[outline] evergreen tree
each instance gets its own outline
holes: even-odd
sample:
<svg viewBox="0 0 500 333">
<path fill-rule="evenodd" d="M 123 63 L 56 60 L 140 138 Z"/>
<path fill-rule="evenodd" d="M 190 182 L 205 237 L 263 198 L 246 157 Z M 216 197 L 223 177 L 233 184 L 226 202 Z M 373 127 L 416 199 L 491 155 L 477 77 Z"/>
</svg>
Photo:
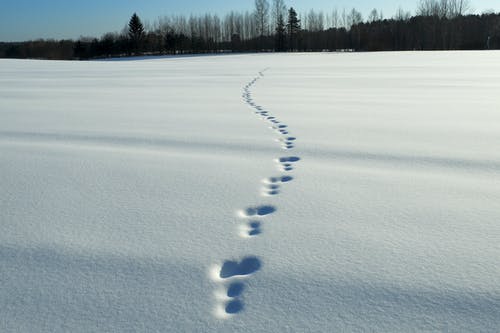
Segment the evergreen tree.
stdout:
<svg viewBox="0 0 500 333">
<path fill-rule="evenodd" d="M 128 25 L 129 29 L 128 30 L 128 35 L 131 42 L 131 45 L 132 51 L 136 52 L 139 51 L 142 45 L 142 41 L 143 41 L 145 36 L 145 32 L 144 27 L 139 17 L 136 13 L 134 13 L 131 18 Z"/>
<path fill-rule="evenodd" d="M 288 15 L 288 21 L 287 28 L 288 32 L 290 49 L 293 51 L 298 49 L 298 38 L 301 28 L 297 13 L 292 6 L 289 10 Z"/>
</svg>

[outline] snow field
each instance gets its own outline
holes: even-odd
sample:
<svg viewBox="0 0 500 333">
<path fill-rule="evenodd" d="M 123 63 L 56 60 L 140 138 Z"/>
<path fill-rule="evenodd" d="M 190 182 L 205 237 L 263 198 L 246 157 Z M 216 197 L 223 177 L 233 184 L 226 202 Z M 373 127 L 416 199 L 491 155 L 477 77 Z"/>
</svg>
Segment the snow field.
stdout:
<svg viewBox="0 0 500 333">
<path fill-rule="evenodd" d="M 468 331 L 495 332 L 500 325 L 500 199 L 500 65 L 497 52 L 410 52 L 402 53 L 237 55 L 154 59 L 135 61 L 67 62 L 0 60 L 0 221 L 0 330 L 4 332 L 188 332 Z"/>
</svg>

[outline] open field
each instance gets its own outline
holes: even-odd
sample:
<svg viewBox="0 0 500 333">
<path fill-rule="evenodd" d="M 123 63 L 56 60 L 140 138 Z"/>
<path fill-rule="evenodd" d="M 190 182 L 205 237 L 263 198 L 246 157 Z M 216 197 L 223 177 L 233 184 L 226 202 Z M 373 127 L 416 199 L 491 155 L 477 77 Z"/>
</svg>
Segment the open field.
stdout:
<svg viewBox="0 0 500 333">
<path fill-rule="evenodd" d="M 0 332 L 256 332 L 433 331 L 496 332 L 500 326 L 500 52 L 398 52 L 393 53 L 228 55 L 116 61 L 72 62 L 0 60 Z"/>
</svg>

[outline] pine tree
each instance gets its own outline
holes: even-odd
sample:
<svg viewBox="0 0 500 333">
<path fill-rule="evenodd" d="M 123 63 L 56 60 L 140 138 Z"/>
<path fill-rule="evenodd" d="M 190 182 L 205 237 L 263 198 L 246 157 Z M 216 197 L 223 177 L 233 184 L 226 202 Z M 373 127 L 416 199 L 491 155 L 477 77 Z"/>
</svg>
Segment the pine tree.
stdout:
<svg viewBox="0 0 500 333">
<path fill-rule="evenodd" d="M 136 13 L 134 13 L 131 18 L 128 25 L 129 29 L 128 34 L 131 44 L 132 51 L 137 52 L 140 50 L 145 34 L 144 27 L 139 17 Z"/>
<path fill-rule="evenodd" d="M 300 21 L 298 18 L 297 13 L 292 6 L 289 10 L 288 17 L 288 22 L 287 27 L 290 44 L 290 48 L 292 51 L 298 49 L 298 36 L 301 30 Z"/>
</svg>

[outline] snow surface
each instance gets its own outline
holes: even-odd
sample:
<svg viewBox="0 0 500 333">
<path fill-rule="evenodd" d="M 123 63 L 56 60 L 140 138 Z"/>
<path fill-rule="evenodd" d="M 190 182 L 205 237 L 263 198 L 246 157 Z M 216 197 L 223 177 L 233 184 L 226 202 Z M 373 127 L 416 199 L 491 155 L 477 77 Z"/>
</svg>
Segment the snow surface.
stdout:
<svg viewBox="0 0 500 333">
<path fill-rule="evenodd" d="M 0 332 L 393 332 L 412 331 L 499 332 L 500 319 L 500 52 L 410 52 L 404 53 L 231 55 L 120 61 L 72 62 L 0 60 Z"/>
</svg>

